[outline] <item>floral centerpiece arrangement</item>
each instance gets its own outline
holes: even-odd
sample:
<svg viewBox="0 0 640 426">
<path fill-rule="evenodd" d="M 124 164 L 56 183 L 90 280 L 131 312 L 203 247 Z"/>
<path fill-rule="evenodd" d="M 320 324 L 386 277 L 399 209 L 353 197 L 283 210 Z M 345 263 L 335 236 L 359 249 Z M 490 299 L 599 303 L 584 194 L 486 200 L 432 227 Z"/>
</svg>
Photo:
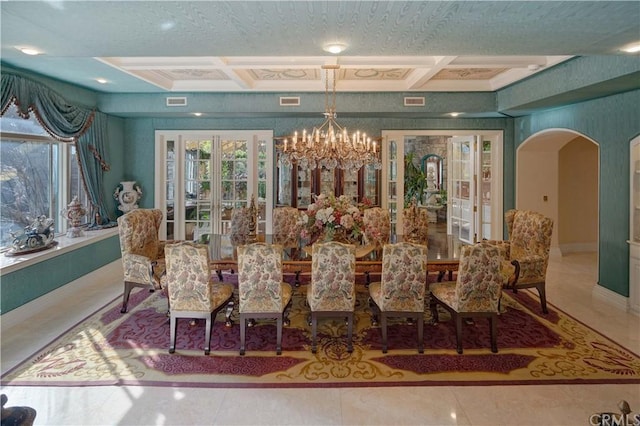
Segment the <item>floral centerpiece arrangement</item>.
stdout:
<svg viewBox="0 0 640 426">
<path fill-rule="evenodd" d="M 301 214 L 302 227 L 301 236 L 304 239 L 308 239 L 311 245 L 318 240 L 330 241 L 334 240 L 346 242 L 355 243 L 359 241 L 364 230 L 363 216 L 362 211 L 366 207 L 368 202 L 365 199 L 361 205 L 354 205 L 348 196 L 342 195 L 336 198 L 334 195 L 321 194 L 314 197 L 314 202 L 308 206 L 307 211 Z"/>
</svg>

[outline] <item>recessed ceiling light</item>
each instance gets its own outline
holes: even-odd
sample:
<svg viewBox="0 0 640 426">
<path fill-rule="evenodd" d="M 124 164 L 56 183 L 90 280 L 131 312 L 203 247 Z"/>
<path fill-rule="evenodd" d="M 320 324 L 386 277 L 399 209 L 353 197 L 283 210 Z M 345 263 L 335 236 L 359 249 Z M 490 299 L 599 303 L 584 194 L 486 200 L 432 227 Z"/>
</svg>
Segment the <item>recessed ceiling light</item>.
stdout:
<svg viewBox="0 0 640 426">
<path fill-rule="evenodd" d="M 347 46 L 346 44 L 342 43 L 329 43 L 331 44 L 326 44 L 323 48 L 324 51 L 334 54 L 338 54 L 346 50 Z"/>
<path fill-rule="evenodd" d="M 462 113 L 456 112 L 452 112 L 448 114 L 452 117 L 456 117 L 460 115 Z"/>
<path fill-rule="evenodd" d="M 101 84 L 106 84 L 108 81 L 106 79 L 102 78 L 96 78 L 96 81 Z"/>
<path fill-rule="evenodd" d="M 203 115 L 202 114 L 201 112 L 196 112 L 194 113 L 193 114 L 193 115 L 198 116 L 198 117 Z"/>
<path fill-rule="evenodd" d="M 168 31 L 174 28 L 176 24 L 175 23 L 174 21 L 166 21 L 162 23 L 161 22 L 160 28 L 164 31 Z"/>
<path fill-rule="evenodd" d="M 23 53 L 27 55 L 37 55 L 41 53 L 41 52 L 34 48 L 26 47 L 15 47 Z"/>
<path fill-rule="evenodd" d="M 636 53 L 640 52 L 640 42 L 635 42 L 637 43 L 630 44 L 622 48 L 621 50 L 628 53 Z"/>
</svg>

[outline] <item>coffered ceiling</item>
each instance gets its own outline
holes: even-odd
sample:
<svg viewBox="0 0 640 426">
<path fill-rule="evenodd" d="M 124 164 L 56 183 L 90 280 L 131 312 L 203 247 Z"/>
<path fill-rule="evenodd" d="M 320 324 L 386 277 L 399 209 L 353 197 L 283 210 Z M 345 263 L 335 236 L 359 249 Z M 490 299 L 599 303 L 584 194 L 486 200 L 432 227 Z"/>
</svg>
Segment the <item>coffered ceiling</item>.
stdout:
<svg viewBox="0 0 640 426">
<path fill-rule="evenodd" d="M 609 1 L 591 2 L 497 1 L 144 1 L 5 1 L 1 2 L 2 62 L 102 92 L 125 93 L 174 92 L 301 92 L 324 91 L 325 83 L 321 65 L 338 64 L 337 91 L 415 92 L 426 91 L 493 91 L 544 70 L 577 55 L 618 55 L 622 46 L 640 41 L 640 1 Z M 338 55 L 322 50 L 328 43 L 343 43 L 346 49 Z M 22 46 L 37 49 L 41 54 L 28 56 L 19 51 Z M 103 84 L 97 83 L 98 77 L 107 81 Z"/>
</svg>

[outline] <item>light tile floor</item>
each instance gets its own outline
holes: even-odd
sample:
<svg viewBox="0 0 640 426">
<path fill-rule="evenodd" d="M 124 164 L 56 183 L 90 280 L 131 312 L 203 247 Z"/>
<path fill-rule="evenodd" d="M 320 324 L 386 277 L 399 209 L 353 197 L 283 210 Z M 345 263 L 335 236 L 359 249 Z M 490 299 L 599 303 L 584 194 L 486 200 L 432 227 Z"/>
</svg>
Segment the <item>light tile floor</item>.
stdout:
<svg viewBox="0 0 640 426">
<path fill-rule="evenodd" d="M 1 391 L 9 396 L 9 405 L 27 405 L 37 409 L 36 425 L 187 425 L 191 424 L 248 425 L 456 425 L 589 425 L 589 418 L 594 412 L 617 411 L 618 400 L 628 400 L 634 412 L 640 412 L 640 385 L 530 385 L 525 386 L 464 386 L 310 389 L 215 389 L 150 387 L 4 387 Z M 119 262 L 115 262 L 98 276 L 93 274 L 41 299 L 54 300 L 53 306 L 33 302 L 20 309 L 28 309 L 29 319 L 15 325 L 2 321 L 1 364 L 3 372 L 36 351 L 44 344 L 120 293 L 122 288 Z M 551 260 L 548 272 L 548 298 L 550 302 L 635 352 L 640 354 L 640 318 L 591 296 L 596 280 L 596 254 L 571 254 Z"/>
</svg>

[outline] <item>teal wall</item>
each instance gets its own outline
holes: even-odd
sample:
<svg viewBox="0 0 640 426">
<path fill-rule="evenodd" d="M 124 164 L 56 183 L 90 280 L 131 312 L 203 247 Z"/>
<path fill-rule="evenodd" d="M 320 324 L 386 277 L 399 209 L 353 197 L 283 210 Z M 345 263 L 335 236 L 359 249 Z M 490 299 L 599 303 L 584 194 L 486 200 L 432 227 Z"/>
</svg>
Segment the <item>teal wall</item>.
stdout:
<svg viewBox="0 0 640 426">
<path fill-rule="evenodd" d="M 1 285 L 0 312 L 3 314 L 54 290 L 119 258 L 120 254 L 119 236 L 114 236 L 98 242 L 52 258 L 32 266 L 21 269 L 1 276 Z"/>
<path fill-rule="evenodd" d="M 528 138 L 538 132 L 549 129 L 569 129 L 579 132 L 598 143 L 600 151 L 599 234 L 599 284 L 624 296 L 629 296 L 629 248 L 626 242 L 629 237 L 629 169 L 630 141 L 640 133 L 640 89 L 622 94 L 602 98 L 544 112 L 536 113 L 515 120 L 515 140 L 516 148 Z"/>
</svg>

